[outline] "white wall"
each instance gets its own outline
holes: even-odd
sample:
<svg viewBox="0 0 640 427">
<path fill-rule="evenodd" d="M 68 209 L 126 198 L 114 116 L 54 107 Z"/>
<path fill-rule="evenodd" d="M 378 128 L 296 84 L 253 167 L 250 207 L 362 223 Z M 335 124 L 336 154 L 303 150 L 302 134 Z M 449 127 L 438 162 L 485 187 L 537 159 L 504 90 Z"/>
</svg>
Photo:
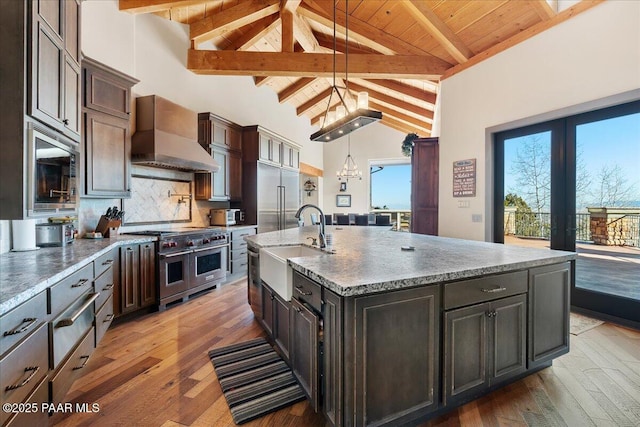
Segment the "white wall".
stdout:
<svg viewBox="0 0 640 427">
<path fill-rule="evenodd" d="M 84 54 L 133 76 L 141 81 L 132 89 L 136 95 L 157 94 L 197 112 L 211 111 L 243 126 L 258 124 L 302 145 L 301 161 L 322 169 L 322 146 L 308 141 L 313 130 L 306 116 L 297 117 L 293 106 L 289 104 L 279 104 L 276 93 L 267 87 L 255 87 L 252 77 L 214 76 L 197 75 L 186 69 L 187 51 L 190 45 L 188 26 L 166 20 L 152 14 L 132 15 L 118 11 L 118 0 L 89 0 L 82 3 L 82 49 Z"/>
<path fill-rule="evenodd" d="M 439 229 L 439 235 L 480 240 L 492 240 L 491 199 L 492 195 L 491 132 L 517 127 L 640 98 L 640 2 L 615 0 L 606 2 L 441 82 Z M 463 199 L 470 202 L 470 208 L 458 208 L 458 198 L 452 197 L 452 164 L 455 160 L 477 158 L 477 186 L 476 197 Z M 482 214 L 482 223 L 472 223 L 472 214 Z"/>
<path fill-rule="evenodd" d="M 336 177 L 336 171 L 341 170 L 348 152 L 348 143 L 346 136 L 332 142 L 324 144 L 324 175 L 323 210 L 328 213 L 365 213 L 370 211 L 369 178 L 369 161 L 373 159 L 408 159 L 402 155 L 401 146 L 406 135 L 379 123 L 373 123 L 351 134 L 351 153 L 363 175 L 362 180 L 349 180 L 347 186 L 347 192 L 339 193 L 340 183 Z M 340 208 L 336 207 L 336 198 L 337 194 L 349 194 L 353 197 L 351 207 Z"/>
</svg>

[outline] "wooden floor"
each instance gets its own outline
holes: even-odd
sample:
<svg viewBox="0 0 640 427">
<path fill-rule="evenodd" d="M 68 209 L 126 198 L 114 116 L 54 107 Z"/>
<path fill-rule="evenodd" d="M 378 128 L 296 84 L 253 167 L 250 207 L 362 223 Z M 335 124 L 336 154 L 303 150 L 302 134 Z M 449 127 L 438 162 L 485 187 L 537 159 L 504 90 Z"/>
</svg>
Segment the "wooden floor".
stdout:
<svg viewBox="0 0 640 427">
<path fill-rule="evenodd" d="M 211 348 L 238 342 L 263 335 L 246 301 L 246 282 L 241 281 L 213 291 L 161 313 L 154 313 L 109 329 L 87 365 L 87 371 L 73 386 L 63 402 L 98 403 L 101 410 L 96 413 L 57 414 L 53 419 L 56 426 L 234 426 L 233 421 L 206 353 Z M 571 353 L 555 360 L 553 366 L 466 405 L 423 426 L 640 426 L 640 332 L 606 323 L 577 336 L 571 335 Z M 324 426 L 323 416 L 314 413 L 305 401 L 243 425 L 250 426 Z"/>
</svg>

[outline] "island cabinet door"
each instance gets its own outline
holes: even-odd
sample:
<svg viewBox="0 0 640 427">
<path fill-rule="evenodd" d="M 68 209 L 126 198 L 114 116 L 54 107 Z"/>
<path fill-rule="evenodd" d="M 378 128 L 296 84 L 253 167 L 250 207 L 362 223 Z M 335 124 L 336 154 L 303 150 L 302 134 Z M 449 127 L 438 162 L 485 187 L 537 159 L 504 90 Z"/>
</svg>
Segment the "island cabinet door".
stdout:
<svg viewBox="0 0 640 427">
<path fill-rule="evenodd" d="M 261 296 L 262 304 L 261 302 L 262 310 L 260 320 L 261 324 L 267 333 L 272 339 L 273 335 L 274 313 L 274 301 L 275 297 L 273 292 L 267 285 L 266 287 L 263 282 Z"/>
<path fill-rule="evenodd" d="M 525 371 L 527 366 L 526 345 L 526 336 L 527 332 L 526 323 L 526 311 L 527 303 L 526 294 L 514 296 L 491 302 L 491 311 L 492 331 L 489 342 L 490 348 L 489 352 L 490 360 L 490 381 L 491 385 L 505 381 Z"/>
<path fill-rule="evenodd" d="M 345 392 L 354 394 L 345 398 L 344 416 L 346 425 L 384 425 L 395 426 L 412 422 L 437 409 L 439 400 L 438 385 L 440 336 L 439 332 L 440 304 L 440 294 L 439 285 L 416 288 L 354 298 L 345 303 L 344 322 L 349 335 L 344 337 L 345 349 Z M 353 364 L 353 371 L 346 366 Z M 352 320 L 354 328 L 349 327 Z"/>
<path fill-rule="evenodd" d="M 296 299 L 291 299 L 291 329 L 292 333 L 291 340 L 292 346 L 290 352 L 292 370 L 298 381 L 309 398 L 309 402 L 314 411 L 318 413 L 320 396 L 318 384 L 319 384 L 318 355 L 319 349 L 318 345 L 319 325 L 319 317 L 313 312 Z"/>
<path fill-rule="evenodd" d="M 342 420 L 343 408 L 342 404 L 343 398 L 343 348 L 342 339 L 343 317 L 342 298 L 327 289 L 324 289 L 322 310 L 323 314 L 322 355 L 323 371 L 321 388 L 323 392 L 323 412 L 329 424 L 338 427 L 343 425 Z"/>
<path fill-rule="evenodd" d="M 570 283 L 570 263 L 529 269 L 529 329 L 528 333 L 529 363 L 529 369 L 540 366 L 569 351 L 569 317 L 570 305 L 569 301 Z"/>
</svg>

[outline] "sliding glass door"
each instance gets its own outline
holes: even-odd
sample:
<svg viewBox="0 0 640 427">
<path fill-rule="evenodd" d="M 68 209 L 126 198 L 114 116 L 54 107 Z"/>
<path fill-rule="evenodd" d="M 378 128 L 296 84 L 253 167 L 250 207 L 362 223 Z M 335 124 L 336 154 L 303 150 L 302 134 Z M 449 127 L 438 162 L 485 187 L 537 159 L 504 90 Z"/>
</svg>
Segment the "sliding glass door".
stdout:
<svg viewBox="0 0 640 427">
<path fill-rule="evenodd" d="M 495 181 L 494 218 L 495 241 L 510 244 L 574 251 L 579 255 L 572 277 L 572 306 L 640 323 L 640 141 L 640 101 L 623 105 L 499 133 L 495 135 Z"/>
</svg>

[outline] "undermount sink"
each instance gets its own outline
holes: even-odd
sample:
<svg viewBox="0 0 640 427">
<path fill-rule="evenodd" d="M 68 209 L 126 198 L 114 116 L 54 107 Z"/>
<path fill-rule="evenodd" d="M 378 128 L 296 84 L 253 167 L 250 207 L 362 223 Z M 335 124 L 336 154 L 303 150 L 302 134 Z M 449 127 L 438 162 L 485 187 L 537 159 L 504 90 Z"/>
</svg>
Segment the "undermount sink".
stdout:
<svg viewBox="0 0 640 427">
<path fill-rule="evenodd" d="M 288 265 L 287 260 L 291 258 L 315 256 L 324 255 L 321 250 L 301 245 L 287 246 L 260 248 L 260 278 L 285 300 L 290 302 L 292 295 L 292 269 Z"/>
</svg>

